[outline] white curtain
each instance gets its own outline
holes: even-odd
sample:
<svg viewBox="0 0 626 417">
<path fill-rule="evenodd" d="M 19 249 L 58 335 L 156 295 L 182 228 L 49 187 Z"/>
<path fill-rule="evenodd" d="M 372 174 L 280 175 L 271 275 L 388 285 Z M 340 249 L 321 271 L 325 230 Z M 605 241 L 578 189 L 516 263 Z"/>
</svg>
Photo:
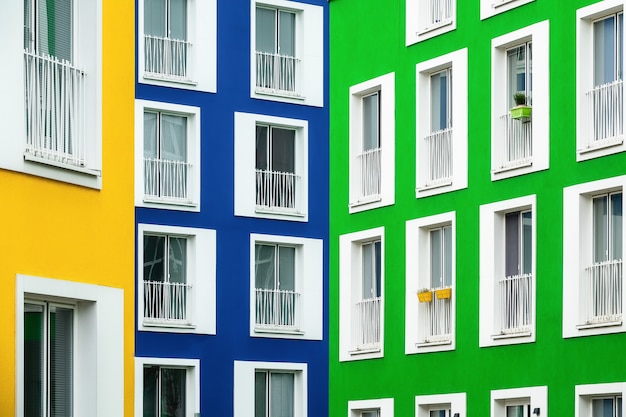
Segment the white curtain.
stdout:
<svg viewBox="0 0 626 417">
<path fill-rule="evenodd" d="M 378 92 L 363 97 L 362 101 L 363 121 L 363 151 L 366 151 L 379 148 L 380 147 L 379 134 L 379 99 L 380 93 Z"/>
<path fill-rule="evenodd" d="M 294 373 L 286 373 L 270 372 L 270 417 L 294 417 Z"/>
</svg>

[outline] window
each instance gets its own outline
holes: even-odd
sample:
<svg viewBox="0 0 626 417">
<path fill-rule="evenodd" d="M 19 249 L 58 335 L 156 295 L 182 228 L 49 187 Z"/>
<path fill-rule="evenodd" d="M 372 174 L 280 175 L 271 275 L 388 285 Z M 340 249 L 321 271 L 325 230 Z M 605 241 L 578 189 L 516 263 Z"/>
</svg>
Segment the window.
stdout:
<svg viewBox="0 0 626 417">
<path fill-rule="evenodd" d="M 122 415 L 124 410 L 124 394 L 123 390 L 124 374 L 124 295 L 121 289 L 54 279 L 18 275 L 16 279 L 16 394 L 16 415 L 25 416 L 96 415 Z M 97 340 L 107 340 L 107 349 L 98 349 Z"/>
<path fill-rule="evenodd" d="M 251 46 L 251 97 L 256 98 L 317 106 L 323 107 L 323 7 L 283 0 L 267 0 L 262 2 L 251 2 Z"/>
<path fill-rule="evenodd" d="M 571 226 L 564 227 L 563 280 L 564 301 L 563 308 L 563 333 L 564 337 L 623 332 L 624 328 L 622 315 L 624 294 L 622 281 L 623 273 L 623 200 L 622 195 L 626 181 L 623 176 L 568 187 L 564 189 L 564 223 Z"/>
<path fill-rule="evenodd" d="M 549 78 L 548 74 L 549 56 L 548 38 L 549 34 L 549 25 L 546 20 L 492 40 L 492 181 L 546 169 L 549 167 L 549 99 L 548 90 Z"/>
<path fill-rule="evenodd" d="M 416 197 L 420 198 L 467 187 L 467 49 L 457 51 L 416 65 L 416 95 L 417 99 L 416 114 L 416 162 Z"/>
<path fill-rule="evenodd" d="M 142 260 L 138 273 L 138 330 L 151 331 L 185 332 L 205 334 L 215 334 L 215 230 L 141 224 L 138 227 L 138 259 Z"/>
<path fill-rule="evenodd" d="M 351 213 L 394 204 L 394 149 L 395 145 L 394 74 L 390 73 L 350 88 L 350 209 Z"/>
<path fill-rule="evenodd" d="M 623 97 L 623 4 L 616 1 L 604 1 L 577 10 L 577 160 L 580 161 L 624 151 L 623 136 L 623 122 L 624 118 Z"/>
<path fill-rule="evenodd" d="M 140 0 L 138 4 L 138 53 L 139 83 L 210 92 L 216 92 L 216 0 L 203 1 L 195 0 Z M 197 20 L 201 16 L 201 21 Z"/>
<path fill-rule="evenodd" d="M 135 205 L 141 207 L 170 208 L 180 210 L 199 211 L 200 177 L 200 108 L 136 100 L 136 115 L 135 172 Z"/>
<path fill-rule="evenodd" d="M 384 228 L 379 228 L 340 236 L 340 361 L 383 357 L 384 325 Z"/>
<path fill-rule="evenodd" d="M 406 0 L 406 47 L 416 43 L 453 30 L 456 28 L 456 0 Z"/>
<path fill-rule="evenodd" d="M 392 398 L 385 398 L 383 399 L 350 401 L 348 401 L 348 417 L 394 417 L 394 403 Z"/>
<path fill-rule="evenodd" d="M 259 362 L 235 361 L 234 380 L 234 417 L 244 417 L 248 416 L 263 417 L 307 417 L 307 363 Z"/>
<path fill-rule="evenodd" d="M 536 199 L 534 195 L 490 204 L 482 205 L 480 211 L 480 346 L 491 346 L 505 344 L 527 343 L 535 341 L 535 302 L 536 274 L 535 270 L 536 244 Z"/>
<path fill-rule="evenodd" d="M 596 416 L 611 417 L 621 417 L 623 413 L 622 399 L 625 393 L 625 383 L 620 382 L 616 383 L 593 384 L 587 385 L 579 385 L 575 387 L 576 394 L 575 411 L 575 417 L 592 417 Z"/>
<path fill-rule="evenodd" d="M 496 15 L 510 10 L 535 1 L 533 0 L 480 0 L 480 19 L 483 20 Z"/>
<path fill-rule="evenodd" d="M 540 387 L 518 388 L 513 389 L 491 390 L 491 417 L 524 417 L 539 416 L 547 413 L 547 386 L 538 386 Z"/>
<path fill-rule="evenodd" d="M 300 221 L 308 221 L 308 121 L 236 112 L 235 119 L 235 214 L 241 216 Z"/>
<path fill-rule="evenodd" d="M 441 394 L 416 396 L 415 401 L 416 417 L 451 417 L 455 415 L 466 416 L 466 393 L 456 393 L 454 394 Z"/>
<path fill-rule="evenodd" d="M 251 234 L 251 261 L 250 336 L 258 337 L 296 338 L 321 341 L 323 313 L 322 307 L 323 277 L 323 240 L 317 239 L 282 236 Z"/>
<path fill-rule="evenodd" d="M 182 359 L 135 357 L 135 415 L 142 416 L 174 416 L 189 417 L 200 414 L 199 376 L 200 370 L 200 361 L 196 359 Z"/>
</svg>

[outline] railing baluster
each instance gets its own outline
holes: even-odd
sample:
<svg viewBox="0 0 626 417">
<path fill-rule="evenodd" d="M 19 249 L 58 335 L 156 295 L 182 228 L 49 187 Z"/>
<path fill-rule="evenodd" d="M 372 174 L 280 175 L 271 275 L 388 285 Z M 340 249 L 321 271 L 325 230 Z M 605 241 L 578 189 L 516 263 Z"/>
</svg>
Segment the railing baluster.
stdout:
<svg viewBox="0 0 626 417">
<path fill-rule="evenodd" d="M 596 263 L 586 268 L 586 278 L 582 286 L 584 293 L 583 299 L 585 300 L 584 309 L 585 313 L 584 324 L 596 324 L 616 322 L 621 321 L 622 313 L 622 260 L 611 260 L 602 262 Z"/>
<path fill-rule="evenodd" d="M 299 73 L 300 59 L 290 56 L 258 51 L 256 53 L 256 87 L 258 91 L 272 93 L 299 96 L 300 94 L 297 88 L 297 74 Z"/>
<path fill-rule="evenodd" d="M 268 208 L 297 209 L 296 198 L 296 192 L 297 184 L 301 178 L 295 173 L 272 171 L 256 169 L 256 206 Z"/>
<path fill-rule="evenodd" d="M 380 343 L 380 311 L 381 297 L 375 297 L 357 302 L 355 306 L 356 310 L 355 313 L 358 321 L 356 347 L 358 349 L 374 349 L 379 347 Z"/>
<path fill-rule="evenodd" d="M 359 198 L 363 198 L 380 195 L 381 171 L 381 148 L 375 148 L 364 152 L 358 156 L 358 164 L 359 162 L 361 177 L 360 175 L 361 184 L 359 188 L 360 195 Z"/>
<path fill-rule="evenodd" d="M 588 127 L 589 137 L 587 147 L 600 146 L 605 142 L 610 142 L 623 134 L 623 80 L 616 80 L 595 87 L 586 94 L 587 100 Z"/>
<path fill-rule="evenodd" d="M 192 45 L 189 41 L 149 35 L 144 35 L 144 62 L 145 72 L 151 76 L 160 76 L 167 78 L 181 80 L 190 80 L 189 67 L 189 50 Z"/>
<path fill-rule="evenodd" d="M 144 321 L 148 322 L 157 323 L 189 324 L 190 320 L 188 313 L 189 292 L 191 291 L 191 285 L 186 283 L 178 283 L 155 281 L 144 281 Z"/>
<path fill-rule="evenodd" d="M 258 288 L 254 290 L 256 294 L 255 309 L 255 322 L 257 327 L 280 328 L 288 330 L 299 330 L 299 315 L 297 311 L 300 294 L 294 291 L 273 289 L 266 289 Z"/>
<path fill-rule="evenodd" d="M 499 287 L 498 296 L 499 300 L 501 321 L 500 326 L 500 333 L 507 334 L 521 333 L 529 331 L 532 324 L 532 274 L 523 274 L 506 277 L 499 282 Z"/>
</svg>

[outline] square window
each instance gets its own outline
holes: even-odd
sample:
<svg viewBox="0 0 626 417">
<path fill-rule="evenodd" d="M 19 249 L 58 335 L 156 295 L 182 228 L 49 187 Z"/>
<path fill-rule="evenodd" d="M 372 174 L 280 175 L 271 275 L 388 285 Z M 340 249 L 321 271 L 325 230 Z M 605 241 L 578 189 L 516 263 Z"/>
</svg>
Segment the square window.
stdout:
<svg viewBox="0 0 626 417">
<path fill-rule="evenodd" d="M 348 401 L 348 417 L 394 417 L 394 403 L 392 398 L 385 398 L 383 399 L 350 401 Z"/>
<path fill-rule="evenodd" d="M 547 414 L 547 386 L 534 387 L 496 390 L 491 390 L 491 417 L 531 417 L 531 413 L 538 416 L 543 414 Z"/>
<path fill-rule="evenodd" d="M 492 144 L 491 173 L 492 181 L 547 169 L 549 165 L 549 49 L 548 41 L 549 35 L 549 23 L 545 21 L 527 27 L 492 40 Z"/>
<path fill-rule="evenodd" d="M 534 342 L 535 338 L 536 238 L 536 198 L 534 195 L 480 206 L 480 346 L 490 346 Z"/>
<path fill-rule="evenodd" d="M 456 29 L 456 0 L 406 0 L 406 47 L 411 45 Z"/>
<path fill-rule="evenodd" d="M 308 221 L 308 121 L 236 112 L 235 120 L 235 214 L 241 216 L 289 220 L 294 221 Z"/>
<path fill-rule="evenodd" d="M 215 230 L 141 224 L 138 227 L 138 259 L 142 260 L 138 268 L 138 330 L 151 331 L 185 332 L 205 334 L 215 334 Z"/>
<path fill-rule="evenodd" d="M 576 394 L 575 411 L 575 417 L 592 417 L 596 416 L 611 417 L 621 417 L 623 413 L 622 399 L 626 391 L 625 386 L 626 384 L 622 382 L 616 383 L 593 384 L 585 385 L 579 385 L 575 387 Z"/>
<path fill-rule="evenodd" d="M 483 20 L 491 17 L 496 15 L 510 10 L 535 1 L 536 0 L 480 0 L 480 19 Z"/>
<path fill-rule="evenodd" d="M 416 198 L 424 197 L 460 189 L 467 188 L 467 48 L 416 65 L 416 95 L 417 99 L 416 114 L 416 162 Z"/>
<path fill-rule="evenodd" d="M 255 98 L 309 105 L 321 107 L 323 102 L 323 8 L 319 6 L 284 0 L 265 0 L 261 2 L 251 2 L 251 97 Z"/>
<path fill-rule="evenodd" d="M 416 417 L 451 417 L 455 415 L 460 416 L 466 416 L 466 393 L 455 393 L 453 394 L 441 394 L 416 396 L 415 401 Z"/>
<path fill-rule="evenodd" d="M 340 333 L 340 360 L 343 361 L 383 357 L 384 323 L 384 228 L 378 228 L 340 236 L 340 325 L 342 329 Z"/>
<path fill-rule="evenodd" d="M 138 5 L 138 68 L 140 83 L 209 92 L 216 92 L 216 0 L 201 1 L 197 0 L 139 0 Z"/>
<path fill-rule="evenodd" d="M 395 146 L 394 73 L 390 74 L 350 87 L 350 213 L 381 207 L 394 204 L 394 150 Z"/>
</svg>

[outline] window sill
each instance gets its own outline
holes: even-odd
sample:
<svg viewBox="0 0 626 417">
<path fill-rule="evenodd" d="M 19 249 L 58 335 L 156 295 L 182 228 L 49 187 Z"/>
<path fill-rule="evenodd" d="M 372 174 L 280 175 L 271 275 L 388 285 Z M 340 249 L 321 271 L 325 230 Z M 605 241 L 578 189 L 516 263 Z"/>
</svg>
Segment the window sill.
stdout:
<svg viewBox="0 0 626 417">
<path fill-rule="evenodd" d="M 348 351 L 349 354 L 355 356 L 364 354 L 379 353 L 381 350 L 379 346 L 375 348 L 361 349 L 357 349 Z"/>
<path fill-rule="evenodd" d="M 454 183 L 450 180 L 446 179 L 439 182 L 434 182 L 426 185 L 422 187 L 416 188 L 416 190 L 418 193 L 440 188 L 448 187 L 452 185 Z"/>
<path fill-rule="evenodd" d="M 425 28 L 417 32 L 416 34 L 418 37 L 434 31 L 446 26 L 450 25 L 453 23 L 453 19 L 447 19 Z"/>
<path fill-rule="evenodd" d="M 173 77 L 162 74 L 154 73 L 146 73 L 143 75 L 143 79 L 148 80 L 166 82 L 175 84 L 179 84 L 191 86 L 197 86 L 198 83 L 190 79 Z"/>
<path fill-rule="evenodd" d="M 532 166 L 533 164 L 532 158 L 527 158 L 529 159 L 520 160 L 510 164 L 511 165 L 501 167 L 491 171 L 495 175 L 527 167 Z"/>
<path fill-rule="evenodd" d="M 305 333 L 304 331 L 287 329 L 272 327 L 255 327 L 254 332 L 257 333 L 267 333 L 278 334 L 299 335 L 304 335 Z"/>
<path fill-rule="evenodd" d="M 255 93 L 261 95 L 265 95 L 274 97 L 278 97 L 305 101 L 306 97 L 299 94 L 300 93 L 280 90 L 265 89 L 263 88 L 255 87 Z"/>
<path fill-rule="evenodd" d="M 148 320 L 144 319 L 142 323 L 144 327 L 152 327 L 167 328 L 190 329 L 195 329 L 196 327 L 194 324 L 188 323 L 187 324 L 183 323 L 176 323 L 166 322 L 155 320 Z"/>
<path fill-rule="evenodd" d="M 578 325 L 575 327 L 579 330 L 583 330 L 599 328 L 608 327 L 619 326 L 623 325 L 621 320 L 617 320 L 615 321 L 610 321 L 599 323 L 591 323 Z"/>
<path fill-rule="evenodd" d="M 499 334 L 495 335 L 492 335 L 492 339 L 497 340 L 505 339 L 516 338 L 528 337 L 532 335 L 532 331 L 525 331 L 527 332 L 506 333 Z"/>
<path fill-rule="evenodd" d="M 370 196 L 366 197 L 363 199 L 353 203 L 348 204 L 351 209 L 352 208 L 363 206 L 369 204 L 378 202 L 382 201 L 382 197 L 379 195 L 373 195 L 375 196 Z"/>
<path fill-rule="evenodd" d="M 282 208 L 257 207 L 256 207 L 255 209 L 255 213 L 264 214 L 279 215 L 284 216 L 301 217 L 305 217 L 305 214 L 300 212 L 296 209 L 291 210 Z"/>
<path fill-rule="evenodd" d="M 143 200 L 146 203 L 164 205 L 170 205 L 190 207 L 197 207 L 197 204 L 191 201 L 187 200 L 188 201 L 182 200 L 174 200 L 164 199 L 152 198 L 144 197 Z"/>
<path fill-rule="evenodd" d="M 96 177 L 101 177 L 101 171 L 64 163 L 52 160 L 47 158 L 35 156 L 27 152 L 24 155 L 24 160 L 27 161 L 42 164 L 59 168 L 78 173 Z"/>
<path fill-rule="evenodd" d="M 449 338 L 448 340 L 434 341 L 430 342 L 426 341 L 425 342 L 417 343 L 415 345 L 418 349 L 421 348 L 432 347 L 437 346 L 450 345 L 453 343 L 452 342 Z"/>
<path fill-rule="evenodd" d="M 607 139 L 605 139 L 592 142 L 587 148 L 577 150 L 581 155 L 609 148 L 616 146 L 619 146 L 623 144 L 623 136 L 617 136 Z"/>
<path fill-rule="evenodd" d="M 491 7 L 495 9 L 496 9 L 507 4 L 516 2 L 518 0 L 504 0 L 496 3 L 492 3 Z"/>
</svg>

